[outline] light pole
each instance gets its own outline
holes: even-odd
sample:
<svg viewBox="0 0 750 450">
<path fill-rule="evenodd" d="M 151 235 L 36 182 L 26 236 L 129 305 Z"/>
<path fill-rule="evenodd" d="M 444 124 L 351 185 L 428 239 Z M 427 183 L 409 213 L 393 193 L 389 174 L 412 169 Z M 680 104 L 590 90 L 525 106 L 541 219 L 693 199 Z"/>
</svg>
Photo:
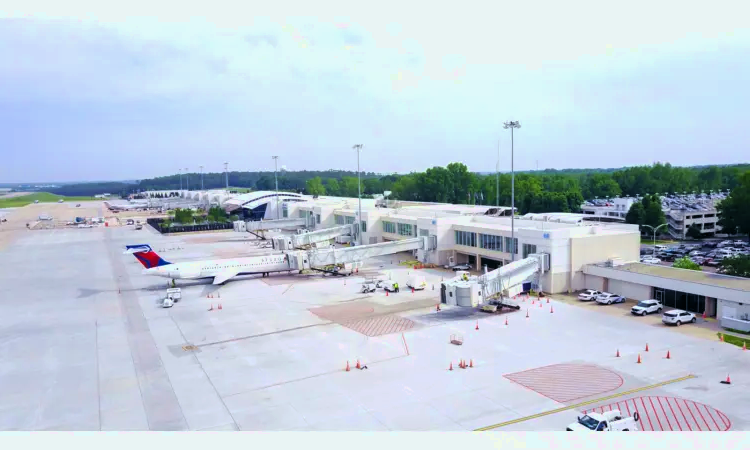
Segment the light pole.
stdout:
<svg viewBox="0 0 750 450">
<path fill-rule="evenodd" d="M 275 167 L 274 171 L 275 183 L 276 199 L 277 219 L 279 219 L 279 206 L 278 191 L 277 170 L 277 164 L 278 156 L 271 156 L 274 160 Z"/>
<path fill-rule="evenodd" d="M 655 228 L 649 225 L 644 224 L 642 226 L 650 228 L 653 230 L 653 242 L 652 255 L 656 256 L 655 255 L 655 246 L 656 234 L 659 228 L 660 228 L 667 225 L 667 223 L 665 223 L 660 225 Z"/>
<path fill-rule="evenodd" d="M 517 251 L 514 235 L 515 198 L 514 191 L 514 135 L 513 130 L 516 128 L 520 128 L 520 123 L 517 121 L 509 121 L 504 123 L 504 129 L 511 128 L 511 160 L 512 182 L 511 217 L 511 244 L 512 248 L 511 259 L 512 263 L 515 259 L 515 255 Z"/>
<path fill-rule="evenodd" d="M 497 154 L 496 175 L 496 205 L 499 209 L 499 176 L 500 154 L 500 139 L 498 139 Z"/>
<path fill-rule="evenodd" d="M 178 169 L 179 174 L 180 186 L 180 191 L 182 191 L 182 169 Z"/>
<path fill-rule="evenodd" d="M 204 189 L 203 174 L 203 165 L 199 166 L 200 170 L 201 180 L 201 191 L 205 190 Z"/>
<path fill-rule="evenodd" d="M 358 180 L 358 207 L 359 211 L 358 216 L 358 228 L 359 245 L 362 246 L 362 227 L 361 222 L 362 218 L 361 209 L 361 187 L 360 164 L 360 151 L 363 146 L 362 144 L 357 144 L 352 147 L 357 150 L 357 158 Z"/>
<path fill-rule="evenodd" d="M 188 168 L 185 168 L 186 184 L 186 190 L 189 191 L 189 181 Z"/>
</svg>

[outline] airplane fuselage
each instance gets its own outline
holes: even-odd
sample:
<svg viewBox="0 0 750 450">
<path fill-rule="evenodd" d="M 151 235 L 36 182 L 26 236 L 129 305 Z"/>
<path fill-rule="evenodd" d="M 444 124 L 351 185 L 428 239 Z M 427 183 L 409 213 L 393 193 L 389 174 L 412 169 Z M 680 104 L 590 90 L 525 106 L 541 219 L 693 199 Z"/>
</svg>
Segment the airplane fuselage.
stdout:
<svg viewBox="0 0 750 450">
<path fill-rule="evenodd" d="M 264 273 L 287 271 L 292 270 L 285 254 L 278 254 L 253 257 L 174 263 L 142 270 L 144 274 L 159 276 L 175 279 L 196 279 L 216 277 L 220 277 L 227 274 L 238 275 Z"/>
</svg>

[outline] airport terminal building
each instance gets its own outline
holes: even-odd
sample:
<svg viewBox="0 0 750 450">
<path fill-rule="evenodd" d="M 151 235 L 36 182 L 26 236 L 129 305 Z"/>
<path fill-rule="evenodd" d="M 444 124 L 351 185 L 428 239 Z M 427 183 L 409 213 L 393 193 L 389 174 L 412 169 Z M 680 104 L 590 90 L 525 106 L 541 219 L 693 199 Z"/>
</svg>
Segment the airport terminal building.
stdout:
<svg viewBox="0 0 750 450">
<path fill-rule="evenodd" d="M 595 220 L 586 214 L 553 213 L 547 214 L 528 214 L 511 220 L 510 208 L 502 207 L 362 199 L 361 246 L 422 236 L 433 237 L 438 245 L 436 251 L 428 253 L 428 263 L 440 265 L 467 263 L 478 271 L 491 270 L 534 253 L 547 254 L 549 263 L 541 280 L 543 291 L 551 293 L 569 293 L 589 289 L 611 292 L 633 300 L 658 299 L 667 307 L 680 309 L 717 318 L 725 327 L 750 331 L 750 280 L 728 276 L 639 263 L 640 249 L 640 234 L 637 225 Z M 305 218 L 306 228 L 316 230 L 357 223 L 359 199 L 323 196 L 315 197 L 292 193 L 262 191 L 226 198 L 223 205 L 250 220 L 285 218 Z"/>
</svg>

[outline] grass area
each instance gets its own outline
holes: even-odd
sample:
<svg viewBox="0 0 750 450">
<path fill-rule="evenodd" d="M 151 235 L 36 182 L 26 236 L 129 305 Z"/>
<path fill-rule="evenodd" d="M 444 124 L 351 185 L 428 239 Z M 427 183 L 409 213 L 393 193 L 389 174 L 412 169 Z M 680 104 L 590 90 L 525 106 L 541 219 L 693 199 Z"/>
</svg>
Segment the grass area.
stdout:
<svg viewBox="0 0 750 450">
<path fill-rule="evenodd" d="M 239 193 L 248 193 L 252 191 L 253 190 L 249 188 L 235 187 L 231 187 L 230 185 L 229 190 L 231 191 L 235 191 Z"/>
<path fill-rule="evenodd" d="M 656 245 L 666 245 L 677 244 L 678 242 L 679 241 L 671 240 L 661 240 L 657 239 L 655 242 Z M 651 238 L 642 237 L 641 240 L 641 244 L 649 244 L 654 245 L 654 240 Z"/>
<path fill-rule="evenodd" d="M 750 336 L 750 332 L 747 332 L 739 330 L 729 328 L 725 328 L 727 331 L 732 332 L 737 334 L 741 334 Z"/>
<path fill-rule="evenodd" d="M 721 333 L 717 333 L 717 337 L 723 334 L 724 340 L 724 342 L 740 347 L 743 347 L 747 342 L 750 338 L 746 339 L 726 334 Z"/>
<path fill-rule="evenodd" d="M 9 208 L 22 207 L 33 203 L 38 200 L 41 203 L 54 203 L 62 199 L 69 202 L 76 201 L 92 201 L 97 199 L 90 197 L 69 197 L 61 196 L 45 192 L 40 192 L 23 196 L 7 198 L 0 198 L 0 208 Z"/>
</svg>

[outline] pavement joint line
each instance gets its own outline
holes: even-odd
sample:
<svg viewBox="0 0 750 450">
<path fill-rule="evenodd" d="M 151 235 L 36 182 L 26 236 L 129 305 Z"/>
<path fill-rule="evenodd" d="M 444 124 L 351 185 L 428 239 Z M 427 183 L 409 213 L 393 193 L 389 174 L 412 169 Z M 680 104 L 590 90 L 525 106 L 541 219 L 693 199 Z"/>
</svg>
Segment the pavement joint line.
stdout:
<svg viewBox="0 0 750 450">
<path fill-rule="evenodd" d="M 486 431 L 546 416 L 592 404 L 652 389 L 674 383 L 696 378 L 695 374 L 681 377 L 654 384 L 641 387 L 599 398 L 578 403 L 571 405 L 515 419 L 476 429 L 473 431 Z"/>
</svg>

